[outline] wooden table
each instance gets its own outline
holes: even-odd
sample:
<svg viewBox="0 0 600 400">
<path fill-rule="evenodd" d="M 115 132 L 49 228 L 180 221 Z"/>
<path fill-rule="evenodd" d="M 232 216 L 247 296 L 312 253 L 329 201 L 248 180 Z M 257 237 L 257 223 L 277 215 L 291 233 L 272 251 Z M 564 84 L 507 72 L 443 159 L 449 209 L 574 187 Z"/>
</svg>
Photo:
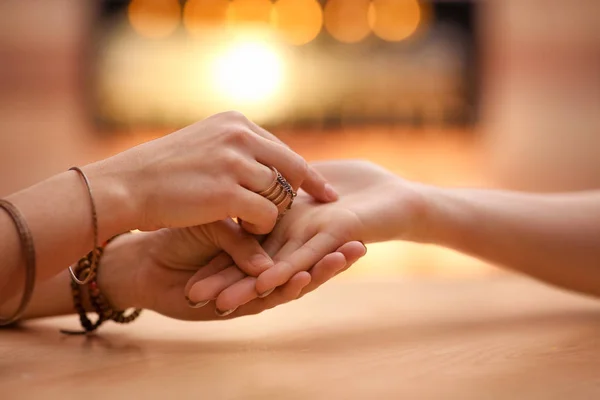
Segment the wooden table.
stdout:
<svg viewBox="0 0 600 400">
<path fill-rule="evenodd" d="M 600 301 L 561 292 L 520 277 L 495 277 L 455 280 L 376 281 L 339 279 L 302 300 L 258 316 L 223 322 L 188 323 L 169 320 L 149 312 L 132 326 L 106 326 L 99 337 L 65 337 L 57 333 L 58 327 L 76 327 L 74 317 L 38 321 L 16 331 L 0 331 L 0 399 L 76 398 L 271 399 L 570 399 L 600 399 Z"/>
</svg>

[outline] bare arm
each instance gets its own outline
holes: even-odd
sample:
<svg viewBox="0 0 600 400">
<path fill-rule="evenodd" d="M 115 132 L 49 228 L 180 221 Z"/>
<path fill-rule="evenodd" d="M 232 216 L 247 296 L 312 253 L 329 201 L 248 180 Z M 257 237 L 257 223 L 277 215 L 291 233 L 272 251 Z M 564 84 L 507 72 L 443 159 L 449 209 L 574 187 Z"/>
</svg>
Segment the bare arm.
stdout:
<svg viewBox="0 0 600 400">
<path fill-rule="evenodd" d="M 38 282 L 49 278 L 65 268 L 91 249 L 93 242 L 93 236 L 90 201 L 84 184 L 77 172 L 69 171 L 58 175 L 32 187 L 12 195 L 7 199 L 19 208 L 29 226 L 35 242 L 37 263 L 37 278 Z M 85 170 L 93 184 L 94 196 L 98 212 L 100 241 L 132 228 L 132 213 L 129 209 L 128 195 L 124 188 L 117 180 L 113 179 L 102 164 L 88 166 Z M 21 275 L 22 264 L 20 245 L 13 222 L 5 212 L 0 212 L 0 251 L 3 261 L 0 270 L 0 288 L 0 302 L 19 292 L 22 287 L 11 278 Z"/>
<path fill-rule="evenodd" d="M 215 313 L 213 304 L 200 308 L 190 306 L 185 298 L 185 286 L 191 277 L 211 268 L 209 261 L 223 250 L 234 260 L 244 260 L 255 254 L 260 246 L 259 242 L 247 240 L 251 236 L 242 231 L 241 227 L 231 221 L 220 221 L 203 227 L 165 230 L 147 233 L 123 235 L 110 243 L 106 248 L 98 273 L 98 285 L 112 306 L 119 311 L 134 307 L 151 309 L 171 317 L 189 320 L 209 320 L 219 318 Z M 251 301 L 231 317 L 257 313 L 295 299 L 304 291 L 311 291 L 343 269 L 348 267 L 364 254 L 364 246 L 356 241 L 344 245 L 334 253 L 322 257 L 311 270 L 310 277 L 305 271 L 268 298 Z M 38 285 L 22 319 L 30 319 L 75 313 L 70 288 L 70 277 L 67 270 Z M 0 306 L 0 314 L 6 314 L 15 308 L 16 298 Z M 84 307 L 89 311 L 93 310 L 88 301 L 88 295 L 84 294 L 82 298 Z M 225 253 L 214 260 L 224 260 Z"/>
<path fill-rule="evenodd" d="M 358 161 L 331 161 L 314 165 L 340 191 L 340 200 L 329 204 L 316 204 L 307 197 L 299 195 L 292 209 L 273 232 L 303 246 L 290 259 L 308 254 L 315 248 L 329 249 L 342 241 L 359 240 L 368 243 L 392 240 L 404 240 L 445 246 L 520 272 L 561 287 L 600 297 L 600 190 L 566 194 L 531 194 L 503 191 L 442 188 L 407 181 L 371 163 Z M 262 293 L 287 281 L 292 273 L 298 273 L 283 260 L 257 278 L 256 290 Z"/>
<path fill-rule="evenodd" d="M 267 132 L 257 127 L 239 113 L 227 112 L 208 118 L 165 137 L 143 144 L 111 158 L 84 168 L 91 184 L 98 213 L 100 242 L 130 229 L 153 230 L 165 227 L 180 227 L 201 225 L 231 217 L 241 217 L 248 232 L 264 234 L 272 230 L 278 215 L 278 208 L 267 199 L 257 194 L 269 186 L 273 180 L 273 172 L 268 166 L 276 167 L 295 188 L 302 186 L 323 202 L 335 200 L 336 194 L 316 171 L 308 166 L 302 158 Z M 31 230 L 36 248 L 38 282 L 51 277 L 67 267 L 93 247 L 93 235 L 90 202 L 84 183 L 75 171 L 58 175 L 8 198 L 21 211 Z M 22 286 L 17 278 L 22 275 L 20 246 L 15 229 L 8 215 L 0 210 L 0 304 L 20 292 Z M 241 263 L 240 268 L 249 267 Z"/>
<path fill-rule="evenodd" d="M 426 221 L 423 230 L 415 236 L 414 240 L 446 246 L 515 270 L 565 288 L 600 296 L 600 191 L 547 195 L 485 190 L 447 189 L 425 187 L 422 191 L 426 205 Z"/>
</svg>

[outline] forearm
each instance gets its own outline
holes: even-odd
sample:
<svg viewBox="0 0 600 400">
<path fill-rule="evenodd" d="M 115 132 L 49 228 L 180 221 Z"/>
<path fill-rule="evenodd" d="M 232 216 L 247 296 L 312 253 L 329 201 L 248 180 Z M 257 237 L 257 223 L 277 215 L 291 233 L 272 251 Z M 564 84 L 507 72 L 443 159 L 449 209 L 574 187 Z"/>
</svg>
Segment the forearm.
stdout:
<svg viewBox="0 0 600 400">
<path fill-rule="evenodd" d="M 137 306 L 135 287 L 133 283 L 136 264 L 140 258 L 141 241 L 131 235 L 127 235 L 117 239 L 108 245 L 99 266 L 97 280 L 98 286 L 113 308 L 121 310 Z M 75 313 L 70 285 L 71 281 L 69 271 L 65 270 L 52 278 L 36 286 L 32 299 L 22 319 L 24 320 L 38 318 L 71 314 Z M 0 307 L 0 315 L 6 315 L 15 308 L 18 296 Z M 84 286 L 83 305 L 87 311 L 93 311 Z"/>
<path fill-rule="evenodd" d="M 7 197 L 22 213 L 31 231 L 35 245 L 37 265 L 37 283 L 56 275 L 93 248 L 92 216 L 89 196 L 83 180 L 74 170 L 62 173 L 36 185 Z M 91 165 L 83 169 L 90 179 L 98 215 L 100 242 L 120 233 L 132 228 L 134 217 L 129 194 L 115 170 L 104 162 Z M 21 257 L 21 246 L 13 223 L 6 213 L 0 211 L 0 251 L 3 261 L 0 267 L 0 303 L 22 288 L 14 283 L 14 278 L 23 267 Z M 15 289 L 9 292 L 8 287 Z"/>
<path fill-rule="evenodd" d="M 600 191 L 568 194 L 542 195 L 486 190 L 442 189 L 429 187 L 424 189 L 427 208 L 425 229 L 417 240 L 424 242 L 442 245 L 524 273 L 556 285 L 573 290 L 600 296 Z"/>
</svg>

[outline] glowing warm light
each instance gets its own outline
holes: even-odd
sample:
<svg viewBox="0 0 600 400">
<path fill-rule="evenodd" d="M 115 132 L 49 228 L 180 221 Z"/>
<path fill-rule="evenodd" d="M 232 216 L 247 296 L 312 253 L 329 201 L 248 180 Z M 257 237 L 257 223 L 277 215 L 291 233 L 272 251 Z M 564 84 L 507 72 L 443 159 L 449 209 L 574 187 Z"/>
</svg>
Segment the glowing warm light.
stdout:
<svg viewBox="0 0 600 400">
<path fill-rule="evenodd" d="M 246 41 L 236 43 L 217 59 L 214 66 L 214 71 L 216 91 L 227 98 L 233 103 L 259 102 L 269 100 L 281 89 L 283 82 L 283 62 L 277 51 L 267 43 L 258 41 Z"/>
<path fill-rule="evenodd" d="M 128 18 L 131 25 L 137 33 L 145 37 L 156 39 L 165 37 L 173 33 L 179 24 L 181 11 L 181 8 L 178 0 L 132 0 L 128 7 Z"/>
<path fill-rule="evenodd" d="M 331 0 L 327 2 L 324 11 L 324 23 L 327 30 L 333 37 L 342 42 L 347 43 L 355 43 L 361 41 L 370 34 L 370 28 L 368 18 L 369 0 Z"/>
<path fill-rule="evenodd" d="M 227 19 L 232 25 L 247 24 L 267 24 L 270 22 L 272 7 L 272 3 L 268 0 L 235 0 L 230 2 L 227 12 Z"/>
<path fill-rule="evenodd" d="M 228 0 L 188 0 L 184 7 L 183 18 L 183 22 L 186 29 L 192 36 L 199 37 L 206 33 L 207 28 L 213 28 L 221 26 L 226 22 L 229 4 Z"/>
<path fill-rule="evenodd" d="M 316 0 L 279 0 L 274 4 L 272 18 L 273 24 L 286 41 L 295 45 L 302 45 L 308 43 L 317 37 L 322 28 L 323 20 L 323 14 L 321 6 Z"/>
<path fill-rule="evenodd" d="M 418 0 L 372 0 L 369 10 L 369 24 L 374 33 L 379 37 L 387 41 L 400 41 L 405 39 L 414 34 L 418 27 L 421 20 L 421 9 Z"/>
</svg>

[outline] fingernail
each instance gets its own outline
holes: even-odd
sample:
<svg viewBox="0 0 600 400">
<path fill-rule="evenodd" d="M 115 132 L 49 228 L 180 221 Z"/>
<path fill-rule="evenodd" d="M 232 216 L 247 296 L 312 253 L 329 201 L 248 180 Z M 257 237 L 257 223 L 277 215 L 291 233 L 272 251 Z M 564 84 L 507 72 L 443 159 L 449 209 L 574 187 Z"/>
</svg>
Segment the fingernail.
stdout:
<svg viewBox="0 0 600 400">
<path fill-rule="evenodd" d="M 186 295 L 186 299 L 188 303 L 189 307 L 194 308 L 199 308 L 203 307 L 209 303 L 210 301 L 211 300 L 201 301 L 196 303 L 192 302 Z"/>
<path fill-rule="evenodd" d="M 265 270 L 269 267 L 273 265 L 273 263 L 271 259 L 262 254 L 253 255 L 250 259 L 251 264 L 261 271 Z"/>
<path fill-rule="evenodd" d="M 257 296 L 260 298 L 264 298 L 270 295 L 275 289 L 276 288 L 271 288 L 273 289 L 268 290 L 265 292 Z"/>
<path fill-rule="evenodd" d="M 228 310 L 225 311 L 221 311 L 216 308 L 215 309 L 215 314 L 219 317 L 224 317 L 229 315 L 236 311 L 237 308 L 235 308 Z"/>
<path fill-rule="evenodd" d="M 338 199 L 339 197 L 338 193 L 337 192 L 330 184 L 326 184 L 325 187 L 325 192 L 326 196 L 330 201 L 334 201 Z"/>
</svg>

